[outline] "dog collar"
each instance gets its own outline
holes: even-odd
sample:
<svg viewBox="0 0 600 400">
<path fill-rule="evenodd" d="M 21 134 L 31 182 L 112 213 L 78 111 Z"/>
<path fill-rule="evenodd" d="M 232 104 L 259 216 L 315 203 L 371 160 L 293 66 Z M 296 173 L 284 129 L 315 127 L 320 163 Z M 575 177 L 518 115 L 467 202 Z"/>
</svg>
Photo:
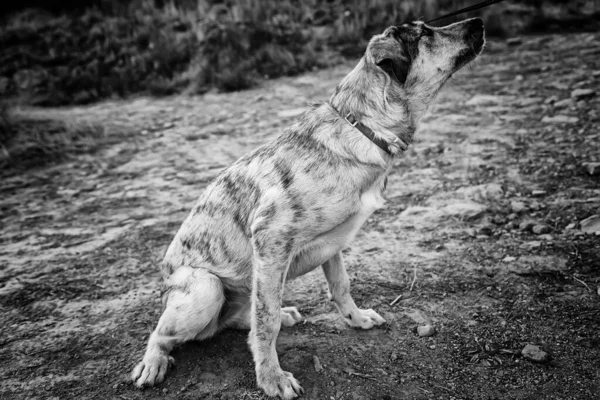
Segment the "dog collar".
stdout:
<svg viewBox="0 0 600 400">
<path fill-rule="evenodd" d="M 350 125 L 358 130 L 372 142 L 389 155 L 393 155 L 389 148 L 390 144 L 396 144 L 400 147 L 401 151 L 406 151 L 408 148 L 408 144 L 407 144 L 399 138 L 395 137 L 391 143 L 377 137 L 376 136 L 374 131 L 360 122 L 355 118 L 354 114 L 349 113 L 345 116 L 343 116 L 344 120 L 350 124 Z M 333 109 L 341 116 L 339 112 L 336 108 L 332 106 Z"/>
</svg>

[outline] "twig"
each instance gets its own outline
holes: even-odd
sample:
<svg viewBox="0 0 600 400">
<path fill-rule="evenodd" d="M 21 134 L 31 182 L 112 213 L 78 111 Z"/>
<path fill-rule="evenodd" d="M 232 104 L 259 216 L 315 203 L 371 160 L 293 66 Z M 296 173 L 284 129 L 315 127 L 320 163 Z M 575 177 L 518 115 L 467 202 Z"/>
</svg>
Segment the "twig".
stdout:
<svg viewBox="0 0 600 400">
<path fill-rule="evenodd" d="M 390 306 L 393 306 L 394 305 L 401 299 L 402 295 L 402 294 L 398 295 L 390 304 Z"/>
<path fill-rule="evenodd" d="M 413 292 L 412 291 L 417 278 L 416 266 L 414 266 L 413 273 L 414 271 L 414 275 L 409 291 Z"/>
<path fill-rule="evenodd" d="M 581 283 L 587 288 L 589 292 L 592 292 L 591 288 L 583 281 L 579 279 L 573 275 L 573 279 Z"/>
</svg>

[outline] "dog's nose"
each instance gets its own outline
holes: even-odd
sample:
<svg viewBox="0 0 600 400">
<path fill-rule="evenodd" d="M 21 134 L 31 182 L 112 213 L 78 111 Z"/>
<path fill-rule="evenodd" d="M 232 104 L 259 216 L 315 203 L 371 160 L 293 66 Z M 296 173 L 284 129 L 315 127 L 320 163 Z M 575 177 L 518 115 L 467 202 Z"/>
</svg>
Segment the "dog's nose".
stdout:
<svg viewBox="0 0 600 400">
<path fill-rule="evenodd" d="M 483 20 L 480 18 L 474 18 L 470 20 L 469 19 L 467 26 L 468 33 L 472 34 L 477 36 L 479 34 L 483 34 L 484 28 Z"/>
</svg>

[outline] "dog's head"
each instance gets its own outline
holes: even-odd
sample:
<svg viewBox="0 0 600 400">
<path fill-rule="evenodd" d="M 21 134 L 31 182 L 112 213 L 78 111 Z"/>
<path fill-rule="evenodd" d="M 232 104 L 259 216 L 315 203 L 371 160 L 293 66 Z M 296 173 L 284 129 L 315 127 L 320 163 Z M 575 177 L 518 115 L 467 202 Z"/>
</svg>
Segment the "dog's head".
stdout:
<svg viewBox="0 0 600 400">
<path fill-rule="evenodd" d="M 481 52 L 485 43 L 483 23 L 478 17 L 438 28 L 429 26 L 422 22 L 418 21 L 388 28 L 382 34 L 374 36 L 369 43 L 365 55 L 354 70 L 342 81 L 331 98 L 330 103 L 342 113 L 353 113 L 381 131 L 386 129 L 404 137 L 410 141 L 416 125 L 444 83 L 455 72 L 478 56 Z"/>
<path fill-rule="evenodd" d="M 455 72 L 480 54 L 485 44 L 483 22 L 478 18 L 473 18 L 444 27 L 438 28 L 431 27 L 422 22 L 414 22 L 398 26 L 393 26 L 387 29 L 380 35 L 373 37 L 368 46 L 365 57 L 366 62 L 376 66 L 386 73 L 399 85 L 408 90 L 416 86 L 431 85 L 437 89 Z"/>
</svg>

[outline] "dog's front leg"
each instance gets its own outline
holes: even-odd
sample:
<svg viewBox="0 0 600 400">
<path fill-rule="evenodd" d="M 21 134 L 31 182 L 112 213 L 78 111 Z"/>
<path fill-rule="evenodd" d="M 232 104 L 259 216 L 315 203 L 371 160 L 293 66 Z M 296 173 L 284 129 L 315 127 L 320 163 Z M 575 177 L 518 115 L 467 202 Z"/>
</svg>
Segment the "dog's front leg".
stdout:
<svg viewBox="0 0 600 400">
<path fill-rule="evenodd" d="M 342 261 L 341 253 L 338 253 L 329 260 L 324 263 L 322 267 L 329 286 L 331 300 L 334 301 L 339 311 L 346 322 L 353 327 L 365 329 L 370 329 L 376 325 L 380 325 L 386 322 L 381 316 L 372 309 L 362 310 L 357 307 L 350 294 L 350 284 L 348 275 Z"/>
<path fill-rule="evenodd" d="M 255 364 L 258 385 L 268 396 L 279 396 L 284 399 L 291 399 L 297 397 L 303 390 L 292 374 L 281 369 L 276 351 L 276 340 L 280 329 L 282 296 L 285 279 L 291 256 L 284 251 L 287 246 L 282 246 L 278 240 L 263 242 L 259 241 L 262 235 L 257 235 L 254 244 L 255 258 L 254 265 L 251 312 L 251 328 L 249 341 Z M 278 234 L 272 236 L 277 238 Z"/>
</svg>

